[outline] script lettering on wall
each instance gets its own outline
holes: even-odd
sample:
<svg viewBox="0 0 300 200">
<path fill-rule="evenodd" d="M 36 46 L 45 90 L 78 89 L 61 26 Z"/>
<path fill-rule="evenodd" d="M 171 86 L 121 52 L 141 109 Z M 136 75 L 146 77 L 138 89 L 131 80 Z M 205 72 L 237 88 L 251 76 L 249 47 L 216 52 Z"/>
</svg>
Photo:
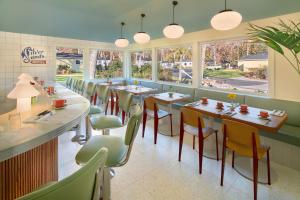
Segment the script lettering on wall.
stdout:
<svg viewBox="0 0 300 200">
<path fill-rule="evenodd" d="M 32 46 L 23 46 L 21 50 L 21 66 L 46 66 L 48 63 L 47 52 L 46 47 Z"/>
</svg>

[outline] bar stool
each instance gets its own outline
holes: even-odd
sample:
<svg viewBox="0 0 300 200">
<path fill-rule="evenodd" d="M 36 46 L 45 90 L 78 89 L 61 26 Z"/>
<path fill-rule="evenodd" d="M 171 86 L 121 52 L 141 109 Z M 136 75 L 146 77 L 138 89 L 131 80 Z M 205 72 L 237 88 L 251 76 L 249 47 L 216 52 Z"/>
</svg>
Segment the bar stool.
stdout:
<svg viewBox="0 0 300 200">
<path fill-rule="evenodd" d="M 224 174 L 225 163 L 226 149 L 231 149 L 233 153 L 232 162 L 232 166 L 234 169 L 234 154 L 237 153 L 242 156 L 249 157 L 253 159 L 253 178 L 254 200 L 258 199 L 257 198 L 257 194 L 258 172 L 258 160 L 262 159 L 266 154 L 267 156 L 268 183 L 271 186 L 270 167 L 270 162 L 269 153 L 270 147 L 262 146 L 260 142 L 260 138 L 258 133 L 258 129 L 252 126 L 238 122 L 226 119 L 223 119 L 223 146 L 222 157 L 221 180 L 221 186 L 223 186 Z"/>
<path fill-rule="evenodd" d="M 97 99 L 99 100 L 99 104 L 102 104 L 104 109 L 102 110 L 105 110 L 105 114 L 107 114 L 107 112 L 109 101 L 109 87 L 104 85 L 96 85 L 95 90 L 94 101 L 94 105 L 98 104 L 97 103 Z"/>
<path fill-rule="evenodd" d="M 106 148 L 99 148 L 87 161 L 80 169 L 71 175 L 57 182 L 51 182 L 32 192 L 22 197 L 18 198 L 18 200 L 38 200 L 53 199 L 57 200 L 62 199 L 83 200 L 100 199 L 101 197 L 100 185 L 102 172 L 107 159 L 108 151 Z"/>
<path fill-rule="evenodd" d="M 183 107 L 182 109 L 181 107 L 180 128 L 179 151 L 179 155 L 178 159 L 180 163 L 181 159 L 182 149 L 184 134 L 186 132 L 193 135 L 194 135 L 198 137 L 199 152 L 198 158 L 199 156 L 199 172 L 201 175 L 202 171 L 203 150 L 204 143 L 203 145 L 204 140 L 208 138 L 210 135 L 215 134 L 216 136 L 216 153 L 217 161 L 219 160 L 218 149 L 218 142 L 217 135 L 218 131 L 210 127 L 205 127 L 205 125 L 203 119 L 202 114 L 196 111 Z"/>
<path fill-rule="evenodd" d="M 74 79 L 72 83 L 71 89 L 75 92 L 76 92 L 76 89 L 78 80 L 76 79 Z"/>
<path fill-rule="evenodd" d="M 157 105 L 156 100 L 151 96 L 148 97 L 144 99 L 143 119 L 143 124 L 142 137 L 144 137 L 145 128 L 147 120 L 147 116 L 149 115 L 150 117 L 154 118 L 154 144 L 158 143 L 157 142 L 158 126 L 158 121 L 163 118 L 169 116 L 170 120 L 171 137 L 172 135 L 173 137 L 172 120 L 172 113 L 159 109 Z"/>
<path fill-rule="evenodd" d="M 126 116 L 129 115 L 130 115 L 130 110 L 133 97 L 134 96 L 130 93 L 126 91 L 117 91 L 116 94 L 116 103 L 117 101 L 116 108 L 116 115 L 118 116 L 120 111 L 121 111 L 122 119 L 122 123 L 124 126 Z"/>
<path fill-rule="evenodd" d="M 77 163 L 82 164 L 86 163 L 98 150 L 104 147 L 108 148 L 108 157 L 106 163 L 105 177 L 106 177 L 104 185 L 105 191 L 106 196 L 103 198 L 110 199 L 110 168 L 115 167 L 120 167 L 126 164 L 130 157 L 131 150 L 139 128 L 141 120 L 142 114 L 141 109 L 138 107 L 136 111 L 130 118 L 128 122 L 126 132 L 124 137 L 120 136 L 103 135 L 99 135 L 91 137 L 89 141 L 83 146 L 77 154 L 75 159 Z"/>
<path fill-rule="evenodd" d="M 78 93 L 82 95 L 83 95 L 85 90 L 85 81 L 84 80 L 80 80 L 80 82 L 78 88 Z"/>
</svg>

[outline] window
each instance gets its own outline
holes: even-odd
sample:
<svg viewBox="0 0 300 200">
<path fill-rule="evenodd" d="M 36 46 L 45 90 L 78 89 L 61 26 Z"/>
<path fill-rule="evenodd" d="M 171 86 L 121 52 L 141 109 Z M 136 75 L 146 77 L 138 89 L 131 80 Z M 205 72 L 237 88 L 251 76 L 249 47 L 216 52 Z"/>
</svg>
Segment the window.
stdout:
<svg viewBox="0 0 300 200">
<path fill-rule="evenodd" d="M 93 74 L 92 76 L 97 79 L 109 78 L 113 78 L 122 77 L 123 75 L 123 53 L 118 51 L 95 50 L 94 50 L 92 50 L 90 60 L 92 68 Z"/>
<path fill-rule="evenodd" d="M 157 50 L 158 72 L 158 80 L 163 81 L 174 82 L 180 84 L 192 84 L 192 47 L 190 46 L 187 46 L 183 47 L 165 48 L 159 49 Z"/>
<path fill-rule="evenodd" d="M 266 45 L 262 43 L 253 43 L 247 40 L 240 40 L 218 41 L 216 42 L 201 44 L 201 63 L 203 70 L 202 86 L 207 87 L 225 89 L 245 92 L 265 94 L 268 92 L 268 82 L 267 78 L 268 72 L 268 49 Z"/>
<path fill-rule="evenodd" d="M 59 82 L 65 82 L 68 77 L 71 77 L 77 79 L 83 79 L 83 50 L 81 49 L 75 48 L 71 48 L 57 47 L 56 50 L 56 81 Z"/>
<path fill-rule="evenodd" d="M 131 73 L 133 78 L 149 79 L 150 81 L 152 78 L 152 54 L 151 50 L 146 50 L 144 51 L 140 51 L 132 52 L 131 55 Z"/>
</svg>

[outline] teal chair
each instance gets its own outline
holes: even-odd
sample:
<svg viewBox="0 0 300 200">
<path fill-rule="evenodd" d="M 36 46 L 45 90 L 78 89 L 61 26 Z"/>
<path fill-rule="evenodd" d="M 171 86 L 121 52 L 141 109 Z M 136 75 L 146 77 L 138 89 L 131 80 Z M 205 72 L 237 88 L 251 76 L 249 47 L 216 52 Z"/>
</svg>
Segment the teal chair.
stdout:
<svg viewBox="0 0 300 200">
<path fill-rule="evenodd" d="M 68 77 L 65 83 L 65 86 L 68 88 L 70 88 L 70 86 L 72 82 L 72 78 L 70 77 Z"/>
<path fill-rule="evenodd" d="M 90 138 L 77 154 L 75 159 L 78 164 L 83 164 L 87 163 L 94 154 L 100 149 L 104 147 L 108 149 L 108 155 L 106 163 L 106 172 L 105 170 L 106 176 L 104 177 L 109 177 L 110 172 L 110 168 L 115 167 L 119 167 L 124 165 L 128 162 L 134 141 L 138 132 L 142 116 L 142 112 L 139 106 L 137 106 L 136 112 L 132 115 L 128 122 L 126 131 L 125 136 L 99 135 Z M 110 191 L 110 178 L 106 178 L 104 185 L 106 188 L 106 195 L 109 195 Z"/>
<path fill-rule="evenodd" d="M 86 81 L 82 80 L 81 81 L 78 88 L 78 93 L 82 95 L 84 94 L 85 88 L 85 82 Z"/>
<path fill-rule="evenodd" d="M 72 83 L 71 89 L 75 92 L 76 92 L 76 89 L 78 80 L 76 79 L 74 79 Z"/>
<path fill-rule="evenodd" d="M 97 85 L 95 89 L 96 93 L 96 98 L 94 98 L 94 105 L 96 105 L 97 104 L 97 100 L 98 100 L 98 104 L 102 104 L 105 109 L 105 114 L 107 114 L 107 112 L 109 101 L 109 95 L 110 93 L 109 86 L 101 85 Z"/>
<path fill-rule="evenodd" d="M 106 148 L 99 148 L 87 161 L 80 169 L 68 177 L 58 182 L 54 182 L 47 185 L 41 188 L 18 199 L 19 200 L 89 200 L 100 199 L 100 187 L 99 185 L 101 172 L 104 167 L 105 163 L 107 159 L 108 151 Z"/>
<path fill-rule="evenodd" d="M 125 120 L 126 115 L 129 115 L 133 99 L 133 94 L 130 93 L 126 91 L 117 91 L 116 94 L 116 103 L 117 101 L 116 108 L 116 115 L 119 115 L 120 110 L 121 111 L 122 119 L 122 123 L 124 126 Z"/>
</svg>

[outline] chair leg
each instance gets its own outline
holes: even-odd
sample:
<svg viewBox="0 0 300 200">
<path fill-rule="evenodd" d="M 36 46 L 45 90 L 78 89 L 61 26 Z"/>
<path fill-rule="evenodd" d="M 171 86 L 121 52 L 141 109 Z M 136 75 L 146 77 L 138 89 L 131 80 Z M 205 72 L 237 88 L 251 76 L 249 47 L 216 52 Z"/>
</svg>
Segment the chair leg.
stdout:
<svg viewBox="0 0 300 200">
<path fill-rule="evenodd" d="M 97 101 L 97 94 L 95 94 L 94 97 L 94 105 L 96 105 Z"/>
<path fill-rule="evenodd" d="M 253 182 L 254 196 L 254 200 L 257 200 L 257 190 L 258 174 L 258 160 L 257 158 L 253 158 Z"/>
<path fill-rule="evenodd" d="M 148 113 L 144 112 L 143 117 L 143 121 L 142 134 L 143 139 L 144 137 L 145 129 L 147 118 L 147 114 Z"/>
<path fill-rule="evenodd" d="M 173 131 L 172 118 L 172 114 L 169 115 L 170 119 L 170 123 L 171 133 L 171 137 L 173 137 Z"/>
<path fill-rule="evenodd" d="M 271 181 L 270 166 L 270 160 L 269 149 L 267 152 L 267 166 L 268 170 L 267 168 L 268 172 L 268 185 L 271 185 Z"/>
<path fill-rule="evenodd" d="M 235 151 L 232 151 L 232 168 L 234 168 L 235 155 Z"/>
<path fill-rule="evenodd" d="M 222 154 L 222 158 L 221 173 L 221 184 L 219 185 L 223 186 L 224 176 L 225 162 L 226 148 L 224 142 L 223 143 Z"/>
<path fill-rule="evenodd" d="M 158 117 L 154 117 L 154 144 L 158 143 L 157 142 L 158 127 Z"/>
<path fill-rule="evenodd" d="M 203 138 L 202 138 L 198 136 L 198 141 L 199 155 L 198 154 L 199 160 L 199 173 L 202 174 L 202 168 L 203 154 Z"/>
<path fill-rule="evenodd" d="M 178 161 L 180 162 L 181 161 L 182 147 L 183 145 L 184 131 L 181 127 L 180 129 L 179 142 L 179 152 Z"/>
<path fill-rule="evenodd" d="M 194 134 L 193 136 L 193 151 L 195 148 L 195 140 L 196 136 Z"/>
<path fill-rule="evenodd" d="M 111 115 L 113 115 L 114 107 L 114 102 L 115 104 L 114 99 L 113 95 L 112 94 L 111 97 Z"/>
<path fill-rule="evenodd" d="M 215 131 L 216 139 L 216 153 L 217 161 L 219 161 L 219 157 L 218 144 L 218 131 Z"/>
<path fill-rule="evenodd" d="M 107 115 L 108 108 L 108 104 L 110 103 L 107 102 L 105 110 L 105 115 Z"/>
<path fill-rule="evenodd" d="M 122 123 L 124 126 L 125 119 L 125 115 L 126 115 L 125 111 L 122 111 Z"/>
</svg>

